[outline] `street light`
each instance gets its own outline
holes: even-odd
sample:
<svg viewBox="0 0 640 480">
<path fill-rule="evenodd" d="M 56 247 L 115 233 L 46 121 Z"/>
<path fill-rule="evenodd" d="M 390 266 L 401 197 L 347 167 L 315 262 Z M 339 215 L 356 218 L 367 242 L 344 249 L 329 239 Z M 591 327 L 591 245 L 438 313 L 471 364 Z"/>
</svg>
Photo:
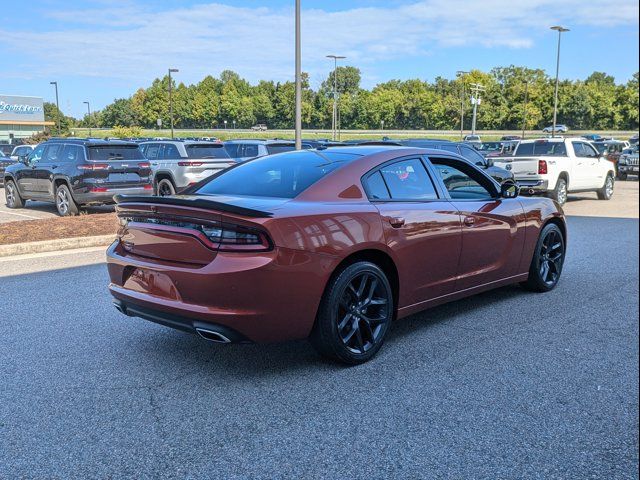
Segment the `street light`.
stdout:
<svg viewBox="0 0 640 480">
<path fill-rule="evenodd" d="M 525 81 L 525 93 L 524 97 L 523 114 L 522 136 L 523 141 L 525 138 L 525 133 L 527 121 L 527 117 L 528 95 L 528 85 L 529 85 L 528 81 Z"/>
<path fill-rule="evenodd" d="M 477 106 L 481 103 L 481 96 L 482 92 L 486 90 L 485 87 L 478 83 L 471 84 L 471 89 L 473 93 L 472 100 L 473 107 L 472 130 L 472 135 L 476 135 Z"/>
<path fill-rule="evenodd" d="M 91 102 L 87 101 L 82 102 L 87 105 L 88 118 L 87 116 L 87 118 L 89 126 L 89 137 L 93 136 L 92 135 L 91 122 L 91 116 L 90 103 Z"/>
<path fill-rule="evenodd" d="M 55 86 L 56 106 L 57 110 L 56 114 L 57 122 L 57 134 L 60 135 L 61 128 L 60 115 L 59 103 L 58 92 L 58 85 L 57 81 L 53 81 L 49 83 Z"/>
<path fill-rule="evenodd" d="M 295 146 L 296 150 L 302 150 L 302 141 L 301 137 L 302 133 L 302 86 L 301 77 L 302 73 L 301 66 L 301 4 L 300 0 L 296 0 L 295 3 Z"/>
<path fill-rule="evenodd" d="M 176 73 L 180 71 L 179 70 L 174 68 L 169 68 L 168 70 L 169 82 L 169 100 L 170 114 L 171 136 L 172 140 L 174 137 L 174 124 L 173 114 L 172 91 L 172 73 Z"/>
<path fill-rule="evenodd" d="M 233 128 L 235 131 L 236 127 L 236 120 L 233 120 Z"/>
<path fill-rule="evenodd" d="M 459 77 L 461 77 L 462 85 L 460 92 L 461 103 L 460 116 L 461 120 L 460 121 L 460 136 L 462 140 L 464 136 L 463 130 L 464 132 L 464 108 L 465 90 L 464 75 L 468 74 L 468 71 L 457 71 L 456 74 Z"/>
<path fill-rule="evenodd" d="M 224 120 L 224 127 L 225 125 L 224 129 L 227 130 L 227 122 L 228 124 L 227 120 Z"/>
<path fill-rule="evenodd" d="M 554 104 L 553 122 L 552 131 L 552 137 L 555 137 L 557 118 L 558 95 L 559 83 L 559 77 L 560 55 L 561 37 L 562 33 L 570 31 L 569 29 L 561 26 L 553 26 L 549 28 L 558 32 L 557 56 L 556 75 L 555 83 Z"/>
<path fill-rule="evenodd" d="M 345 59 L 345 56 L 333 55 L 327 55 L 326 58 L 333 59 L 334 61 L 333 101 L 332 127 L 333 135 L 333 140 L 336 141 L 337 139 L 338 110 L 337 95 L 337 61 L 340 59 Z"/>
</svg>

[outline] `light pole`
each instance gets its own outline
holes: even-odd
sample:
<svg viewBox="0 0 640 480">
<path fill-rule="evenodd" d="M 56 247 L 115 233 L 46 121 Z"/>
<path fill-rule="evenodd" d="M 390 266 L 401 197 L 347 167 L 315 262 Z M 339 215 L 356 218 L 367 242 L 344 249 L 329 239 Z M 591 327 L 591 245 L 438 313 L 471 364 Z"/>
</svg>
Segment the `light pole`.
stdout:
<svg viewBox="0 0 640 480">
<path fill-rule="evenodd" d="M 227 125 L 228 121 L 226 120 L 224 120 L 224 129 L 227 130 Z"/>
<path fill-rule="evenodd" d="M 481 102 L 481 94 L 485 89 L 485 87 L 477 83 L 473 83 L 475 84 L 471 84 L 471 89 L 473 93 L 472 100 L 473 108 L 472 131 L 472 135 L 475 135 L 476 131 L 477 109 L 478 106 Z"/>
<path fill-rule="evenodd" d="M 59 103 L 58 90 L 58 85 L 57 81 L 53 81 L 49 83 L 55 86 L 56 107 L 57 109 L 56 115 L 57 121 L 57 134 L 60 135 L 61 128 L 60 115 Z"/>
<path fill-rule="evenodd" d="M 384 131 L 384 120 L 381 120 L 381 131 Z"/>
<path fill-rule="evenodd" d="M 236 127 L 236 120 L 233 120 L 233 128 L 235 131 Z"/>
<path fill-rule="evenodd" d="M 337 61 L 340 59 L 345 59 L 345 56 L 333 55 L 328 55 L 325 57 L 334 60 L 333 98 L 333 109 L 332 122 L 333 140 L 336 141 L 337 139 L 338 112 L 337 93 Z"/>
<path fill-rule="evenodd" d="M 295 146 L 296 150 L 302 150 L 302 141 L 301 137 L 302 133 L 302 88 L 301 77 L 302 73 L 301 66 L 301 0 L 296 0 L 295 3 Z"/>
<path fill-rule="evenodd" d="M 87 119 L 89 126 L 89 137 L 93 136 L 92 135 L 91 122 L 91 116 L 90 103 L 91 102 L 87 101 L 82 102 L 87 105 L 87 109 L 88 115 Z"/>
<path fill-rule="evenodd" d="M 176 73 L 180 71 L 179 70 L 174 68 L 169 68 L 168 70 L 169 82 L 169 102 L 170 114 L 171 136 L 172 140 L 174 137 L 174 123 L 173 114 L 172 91 L 172 73 Z"/>
<path fill-rule="evenodd" d="M 457 71 L 456 74 L 459 77 L 461 77 L 462 86 L 460 90 L 461 95 L 460 97 L 461 101 L 460 118 L 460 137 L 462 141 L 464 134 L 464 109 L 465 89 L 464 76 L 470 72 L 466 71 Z"/>
<path fill-rule="evenodd" d="M 549 28 L 558 32 L 557 56 L 556 73 L 555 85 L 554 102 L 553 124 L 552 129 L 552 137 L 555 137 L 557 118 L 558 95 L 559 83 L 559 77 L 560 55 L 561 37 L 562 33 L 570 31 L 569 29 L 561 26 L 553 26 Z"/>
<path fill-rule="evenodd" d="M 525 84 L 525 92 L 523 110 L 523 115 L 522 136 L 523 141 L 525 138 L 525 134 L 527 119 L 528 94 L 528 81 L 526 81 Z"/>
</svg>

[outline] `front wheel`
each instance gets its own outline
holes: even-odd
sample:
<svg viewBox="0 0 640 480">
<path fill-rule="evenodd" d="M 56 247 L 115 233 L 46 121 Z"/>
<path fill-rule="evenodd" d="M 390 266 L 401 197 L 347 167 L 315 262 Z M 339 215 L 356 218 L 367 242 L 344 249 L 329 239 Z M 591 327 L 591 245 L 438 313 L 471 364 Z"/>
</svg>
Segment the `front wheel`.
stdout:
<svg viewBox="0 0 640 480">
<path fill-rule="evenodd" d="M 628 179 L 628 175 L 625 173 L 618 173 L 618 179 L 621 181 L 626 181 Z"/>
<path fill-rule="evenodd" d="M 522 286 L 532 291 L 539 292 L 547 292 L 555 288 L 560 278 L 563 267 L 565 255 L 565 241 L 561 229 L 555 224 L 551 223 L 544 227 L 539 237 L 532 260 L 527 281 L 522 283 Z"/>
<path fill-rule="evenodd" d="M 615 182 L 612 174 L 608 174 L 603 187 L 599 190 L 597 192 L 598 199 L 603 200 L 609 200 L 613 197 L 614 189 Z"/>
<path fill-rule="evenodd" d="M 331 280 L 322 299 L 318 314 L 310 339 L 312 344 L 323 356 L 348 364 L 359 364 L 367 361 L 373 357 L 381 347 L 393 317 L 394 303 L 392 291 L 387 277 L 377 265 L 369 262 L 361 261 L 348 266 Z"/>
<path fill-rule="evenodd" d="M 21 208 L 24 206 L 24 201 L 19 192 L 15 183 L 11 179 L 5 183 L 5 195 L 6 203 L 7 207 L 12 209 Z"/>
</svg>

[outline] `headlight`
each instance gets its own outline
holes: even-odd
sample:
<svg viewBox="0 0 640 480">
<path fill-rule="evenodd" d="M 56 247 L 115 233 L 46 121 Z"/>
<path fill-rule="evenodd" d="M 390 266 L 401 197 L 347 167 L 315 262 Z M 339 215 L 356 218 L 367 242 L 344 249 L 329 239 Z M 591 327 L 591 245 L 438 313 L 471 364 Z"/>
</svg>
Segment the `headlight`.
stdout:
<svg viewBox="0 0 640 480">
<path fill-rule="evenodd" d="M 628 164 L 627 163 L 627 157 L 625 156 L 621 156 L 619 159 L 619 164 L 624 165 Z"/>
</svg>

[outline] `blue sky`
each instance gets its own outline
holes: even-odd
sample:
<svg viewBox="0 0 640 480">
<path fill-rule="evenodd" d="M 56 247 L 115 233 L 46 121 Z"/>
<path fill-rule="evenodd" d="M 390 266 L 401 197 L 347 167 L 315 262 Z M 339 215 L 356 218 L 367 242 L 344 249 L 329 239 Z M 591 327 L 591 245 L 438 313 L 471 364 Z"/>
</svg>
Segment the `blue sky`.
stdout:
<svg viewBox="0 0 640 480">
<path fill-rule="evenodd" d="M 41 96 L 50 101 L 55 97 L 49 80 L 59 81 L 61 110 L 80 117 L 87 107 L 81 102 L 90 100 L 93 108 L 101 108 L 116 98 L 130 96 L 137 88 L 148 86 L 154 78 L 163 75 L 168 67 L 180 68 L 176 80 L 194 84 L 208 74 L 217 75 L 224 69 L 233 69 L 253 83 L 261 79 L 285 81 L 293 78 L 293 0 L 179 1 L 157 0 L 32 0 L 19 2 L 10 0 L 3 7 L 5 22 L 0 23 L 0 93 Z M 584 79 L 593 71 L 604 71 L 614 76 L 619 83 L 626 82 L 638 68 L 638 0 L 387 0 L 303 0 L 303 69 L 310 73 L 312 87 L 317 87 L 332 66 L 324 55 L 334 53 L 348 56 L 346 63 L 362 69 L 364 88 L 392 78 L 420 78 L 432 81 L 436 76 L 453 77 L 456 70 L 482 69 L 513 64 L 555 72 L 556 34 L 547 28 L 558 23 L 572 28 L 563 38 L 561 78 Z"/>
</svg>

